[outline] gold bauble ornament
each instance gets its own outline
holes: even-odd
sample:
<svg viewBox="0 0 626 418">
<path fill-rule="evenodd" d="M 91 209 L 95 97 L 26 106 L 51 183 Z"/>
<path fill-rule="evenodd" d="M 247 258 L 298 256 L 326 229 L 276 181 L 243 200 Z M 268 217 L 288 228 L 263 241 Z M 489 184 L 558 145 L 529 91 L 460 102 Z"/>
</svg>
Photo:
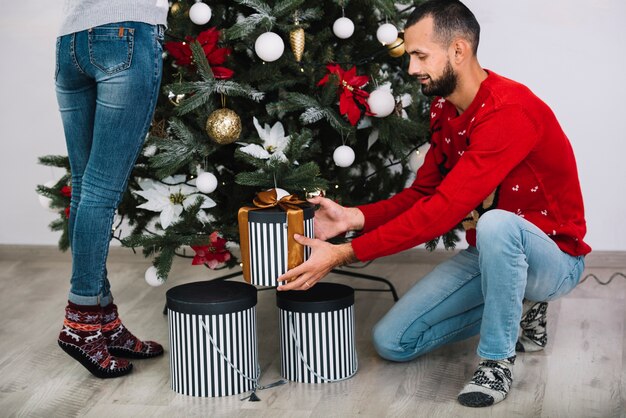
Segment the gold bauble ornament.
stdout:
<svg viewBox="0 0 626 418">
<path fill-rule="evenodd" d="M 220 108 L 211 113 L 208 118 L 206 124 L 206 131 L 210 138 L 219 144 L 223 145 L 232 143 L 238 139 L 241 133 L 242 126 L 240 117 L 233 110 L 226 108 Z"/>
<path fill-rule="evenodd" d="M 170 9 L 170 12 L 172 16 L 175 16 L 179 14 L 182 8 L 180 2 L 175 2 L 177 3 L 173 3 Z"/>
<path fill-rule="evenodd" d="M 391 57 L 397 58 L 402 56 L 405 52 L 404 41 L 402 38 L 398 37 L 395 41 L 385 46 L 388 48 L 388 52 Z"/>
<path fill-rule="evenodd" d="M 291 48 L 294 54 L 297 63 L 301 61 L 304 50 L 305 44 L 305 33 L 303 28 L 299 27 L 292 30 L 289 35 L 290 43 Z"/>
</svg>

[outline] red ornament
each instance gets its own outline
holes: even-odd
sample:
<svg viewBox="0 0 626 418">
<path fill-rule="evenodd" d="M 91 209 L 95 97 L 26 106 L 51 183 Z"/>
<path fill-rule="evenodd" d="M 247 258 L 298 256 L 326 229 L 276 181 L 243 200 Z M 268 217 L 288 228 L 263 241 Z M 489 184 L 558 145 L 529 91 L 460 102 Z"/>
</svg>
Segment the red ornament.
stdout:
<svg viewBox="0 0 626 418">
<path fill-rule="evenodd" d="M 338 79 L 340 110 L 340 114 L 346 116 L 353 127 L 356 125 L 361 116 L 363 107 L 366 115 L 372 115 L 367 100 L 369 93 L 361 89 L 370 81 L 368 75 L 356 75 L 356 66 L 345 71 L 337 64 L 327 64 L 328 73 L 316 84 L 319 86 L 326 84 L 329 80 L 329 76 L 334 73 Z"/>
<path fill-rule="evenodd" d="M 212 232 L 209 237 L 209 245 L 199 246 L 192 246 L 192 248 L 196 254 L 193 259 L 192 265 L 198 265 L 203 264 L 208 266 L 209 268 L 214 269 L 231 259 L 231 253 L 225 248 L 226 240 L 219 236 L 217 232 Z"/>
<path fill-rule="evenodd" d="M 218 48 L 217 44 L 220 34 L 219 30 L 214 27 L 200 33 L 196 39 L 190 36 L 185 37 L 186 42 L 166 42 L 164 46 L 168 53 L 172 55 L 175 59 L 176 64 L 182 66 L 188 66 L 192 64 L 192 53 L 190 43 L 196 41 L 200 43 L 211 68 L 216 79 L 228 79 L 232 77 L 234 73 L 232 70 L 222 66 L 225 62 L 227 57 L 231 52 L 230 48 Z"/>
</svg>

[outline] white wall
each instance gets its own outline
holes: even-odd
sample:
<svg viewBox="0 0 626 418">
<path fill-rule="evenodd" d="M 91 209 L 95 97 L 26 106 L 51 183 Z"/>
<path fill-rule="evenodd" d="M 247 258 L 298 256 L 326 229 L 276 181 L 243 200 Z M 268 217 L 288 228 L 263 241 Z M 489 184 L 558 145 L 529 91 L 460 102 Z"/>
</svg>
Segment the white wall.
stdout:
<svg viewBox="0 0 626 418">
<path fill-rule="evenodd" d="M 595 250 L 626 250 L 626 165 L 621 162 L 626 154 L 626 133 L 620 121 L 624 116 L 626 94 L 624 45 L 626 40 L 626 31 L 621 21 L 626 14 L 626 3 L 621 0 L 600 0 L 593 2 L 578 0 L 466 0 L 466 4 L 473 10 L 482 26 L 482 36 L 479 57 L 483 66 L 527 85 L 552 107 L 572 142 L 577 157 L 587 213 L 588 231 L 587 240 Z M 54 93 L 53 79 L 55 36 L 60 16 L 61 2 L 44 3 L 33 0 L 22 0 L 5 3 L 0 18 L 0 128 L 3 150 L 0 154 L 0 177 L 2 181 L 2 203 L 0 207 L 0 244 L 55 244 L 59 236 L 47 230 L 47 224 L 55 217 L 40 206 L 34 190 L 36 184 L 56 178 L 62 173 L 36 165 L 36 156 L 51 154 L 66 154 Z"/>
</svg>

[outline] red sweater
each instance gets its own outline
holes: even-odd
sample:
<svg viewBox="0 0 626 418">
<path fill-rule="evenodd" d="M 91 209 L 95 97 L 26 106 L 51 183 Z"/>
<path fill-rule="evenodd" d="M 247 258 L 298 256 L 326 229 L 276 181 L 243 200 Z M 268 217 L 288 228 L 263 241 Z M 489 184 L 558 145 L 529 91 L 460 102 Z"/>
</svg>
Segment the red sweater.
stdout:
<svg viewBox="0 0 626 418">
<path fill-rule="evenodd" d="M 365 216 L 364 234 L 354 239 L 352 245 L 357 259 L 364 261 L 406 250 L 444 234 L 462 222 L 470 245 L 475 246 L 477 220 L 484 211 L 496 208 L 512 212 L 533 223 L 553 239 L 562 251 L 575 256 L 587 254 L 592 250 L 583 240 L 586 230 L 583 203 L 574 155 L 570 144 L 551 109 L 526 87 L 489 71 L 470 106 L 459 116 L 454 105 L 442 98 L 435 98 L 430 109 L 431 146 L 413 184 L 389 199 L 359 207 Z"/>
</svg>

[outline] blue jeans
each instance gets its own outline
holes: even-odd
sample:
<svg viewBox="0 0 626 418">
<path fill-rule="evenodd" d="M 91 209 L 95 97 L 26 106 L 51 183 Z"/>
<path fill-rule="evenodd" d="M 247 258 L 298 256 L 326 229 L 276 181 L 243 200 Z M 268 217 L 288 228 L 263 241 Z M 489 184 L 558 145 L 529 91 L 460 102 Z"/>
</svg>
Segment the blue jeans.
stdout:
<svg viewBox="0 0 626 418">
<path fill-rule="evenodd" d="M 477 352 L 480 357 L 495 360 L 505 359 L 514 355 L 522 312 L 523 298 L 533 301 L 550 301 L 568 293 L 577 285 L 584 269 L 584 256 L 571 256 L 561 251 L 549 237 L 533 224 L 510 212 L 499 210 L 492 210 L 482 215 L 478 222 L 476 246 L 460 252 L 440 265 L 413 286 L 373 328 L 374 347 L 382 357 L 394 361 L 409 361 L 440 346 L 481 334 Z"/>
<path fill-rule="evenodd" d="M 128 180 L 149 128 L 157 101 L 162 71 L 162 46 L 164 27 L 136 22 L 121 22 L 100 26 L 57 38 L 56 71 L 55 75 L 57 98 L 63 123 L 71 170 L 72 191 L 68 232 L 72 255 L 72 271 L 69 301 L 83 305 L 106 304 L 111 301 L 110 286 L 107 276 L 106 265 L 114 215 L 127 186 Z"/>
</svg>

